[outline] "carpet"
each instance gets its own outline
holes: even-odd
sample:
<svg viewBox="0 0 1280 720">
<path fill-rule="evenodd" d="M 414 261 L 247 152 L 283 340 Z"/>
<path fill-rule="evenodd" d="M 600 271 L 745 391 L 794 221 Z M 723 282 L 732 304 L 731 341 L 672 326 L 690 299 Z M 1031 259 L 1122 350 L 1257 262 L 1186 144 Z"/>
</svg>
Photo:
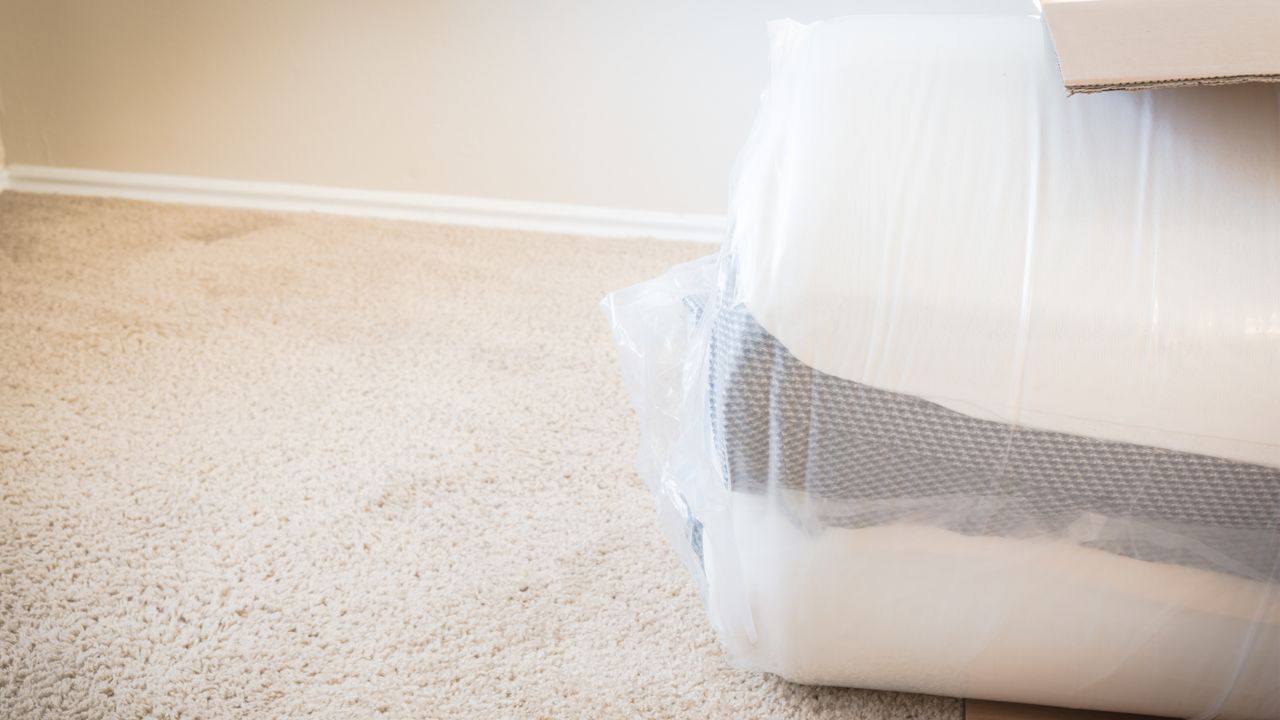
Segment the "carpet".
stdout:
<svg viewBox="0 0 1280 720">
<path fill-rule="evenodd" d="M 632 469 L 637 435 L 597 303 L 603 294 L 710 251 L 705 245 L 581 238 L 392 222 L 4 193 L 0 197 L 0 715 L 6 718 L 527 717 L 849 718 L 959 720 L 962 705 L 949 699 L 795 685 L 728 666 L 683 569 L 660 535 L 647 491 Z"/>
</svg>

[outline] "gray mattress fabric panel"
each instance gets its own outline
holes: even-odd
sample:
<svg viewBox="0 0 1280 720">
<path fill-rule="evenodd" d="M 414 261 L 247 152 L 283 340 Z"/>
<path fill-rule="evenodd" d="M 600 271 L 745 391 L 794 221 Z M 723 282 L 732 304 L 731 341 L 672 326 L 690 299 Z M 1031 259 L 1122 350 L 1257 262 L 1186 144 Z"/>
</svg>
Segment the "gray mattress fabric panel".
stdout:
<svg viewBox="0 0 1280 720">
<path fill-rule="evenodd" d="M 878 389 L 816 371 L 794 357 L 754 319 L 745 306 L 725 304 L 712 313 L 708 376 L 708 411 L 724 477 L 732 490 L 757 493 L 780 489 L 804 491 L 805 515 L 830 526 L 859 527 L 896 522 L 930 522 L 964 534 L 1001 535 L 1069 533 L 1083 524 L 1094 528 L 1082 543 L 1139 559 L 1188 565 L 1264 579 L 1280 576 L 1280 470 L 1213 457 L 1028 428 L 974 418 L 913 396 Z M 701 302 L 689 303 L 699 313 Z"/>
</svg>

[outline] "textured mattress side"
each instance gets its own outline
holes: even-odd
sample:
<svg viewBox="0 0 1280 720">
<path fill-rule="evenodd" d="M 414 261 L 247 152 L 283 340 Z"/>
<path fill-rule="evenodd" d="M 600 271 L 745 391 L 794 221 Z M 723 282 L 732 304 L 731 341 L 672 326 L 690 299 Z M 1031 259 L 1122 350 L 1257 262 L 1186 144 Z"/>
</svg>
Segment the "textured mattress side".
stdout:
<svg viewBox="0 0 1280 720">
<path fill-rule="evenodd" d="M 849 528 L 910 521 L 932 522 L 966 534 L 1005 535 L 1045 532 L 1062 533 L 1090 518 L 1113 523 L 1113 531 L 1089 542 L 1102 549 L 1147 560 L 1205 567 L 1261 578 L 1276 578 L 1280 544 L 1280 469 L 1146 446 L 1089 438 L 973 418 L 917 397 L 878 389 L 816 371 L 795 358 L 740 305 L 719 306 L 712 319 L 708 374 L 708 408 L 717 452 L 729 487 L 735 491 L 759 493 L 779 489 L 805 492 L 806 506 L 822 524 Z"/>
</svg>

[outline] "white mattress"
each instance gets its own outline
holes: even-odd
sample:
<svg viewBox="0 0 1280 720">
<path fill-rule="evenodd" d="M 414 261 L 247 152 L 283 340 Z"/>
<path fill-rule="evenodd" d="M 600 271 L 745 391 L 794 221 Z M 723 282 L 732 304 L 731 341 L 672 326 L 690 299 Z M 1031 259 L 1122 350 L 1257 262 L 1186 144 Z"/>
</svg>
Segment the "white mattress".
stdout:
<svg viewBox="0 0 1280 720">
<path fill-rule="evenodd" d="M 774 79 L 739 172 L 732 212 L 737 293 L 761 324 L 803 362 L 825 373 L 930 400 L 975 417 L 1280 467 L 1280 87 L 1266 84 L 1067 96 L 1061 86 L 1049 37 L 1038 17 L 858 16 L 807 26 L 788 21 L 773 24 Z"/>
<path fill-rule="evenodd" d="M 700 585 L 711 620 L 736 664 L 799 681 L 1187 717 L 1280 718 L 1280 506 L 1276 506 L 1280 461 L 1280 85 L 1256 85 L 1065 96 L 1045 28 L 1036 16 L 856 16 L 808 26 L 786 21 L 773 24 L 773 80 L 737 172 L 730 237 L 718 259 L 686 266 L 606 299 L 624 375 L 642 424 L 641 470 L 654 491 L 667 534 Z M 1261 565 L 1235 567 L 1241 538 Z M 1159 464 L 1176 452 L 1182 475 Z M 1222 509 L 1197 519 L 1187 507 Z M 1191 561 L 1149 549 L 1185 550 Z"/>
</svg>

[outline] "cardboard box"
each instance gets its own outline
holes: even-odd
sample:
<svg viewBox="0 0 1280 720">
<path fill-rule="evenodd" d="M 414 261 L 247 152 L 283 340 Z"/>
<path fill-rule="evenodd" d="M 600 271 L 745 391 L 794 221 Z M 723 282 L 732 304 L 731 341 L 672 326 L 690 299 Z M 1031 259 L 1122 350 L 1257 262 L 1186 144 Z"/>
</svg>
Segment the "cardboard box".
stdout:
<svg viewBox="0 0 1280 720">
<path fill-rule="evenodd" d="M 1245 82 L 1280 82 L 1280 0 L 1042 0 L 1042 10 L 1050 31 L 1068 93 L 1139 89 L 1166 86 L 1235 84 Z"/>
</svg>

